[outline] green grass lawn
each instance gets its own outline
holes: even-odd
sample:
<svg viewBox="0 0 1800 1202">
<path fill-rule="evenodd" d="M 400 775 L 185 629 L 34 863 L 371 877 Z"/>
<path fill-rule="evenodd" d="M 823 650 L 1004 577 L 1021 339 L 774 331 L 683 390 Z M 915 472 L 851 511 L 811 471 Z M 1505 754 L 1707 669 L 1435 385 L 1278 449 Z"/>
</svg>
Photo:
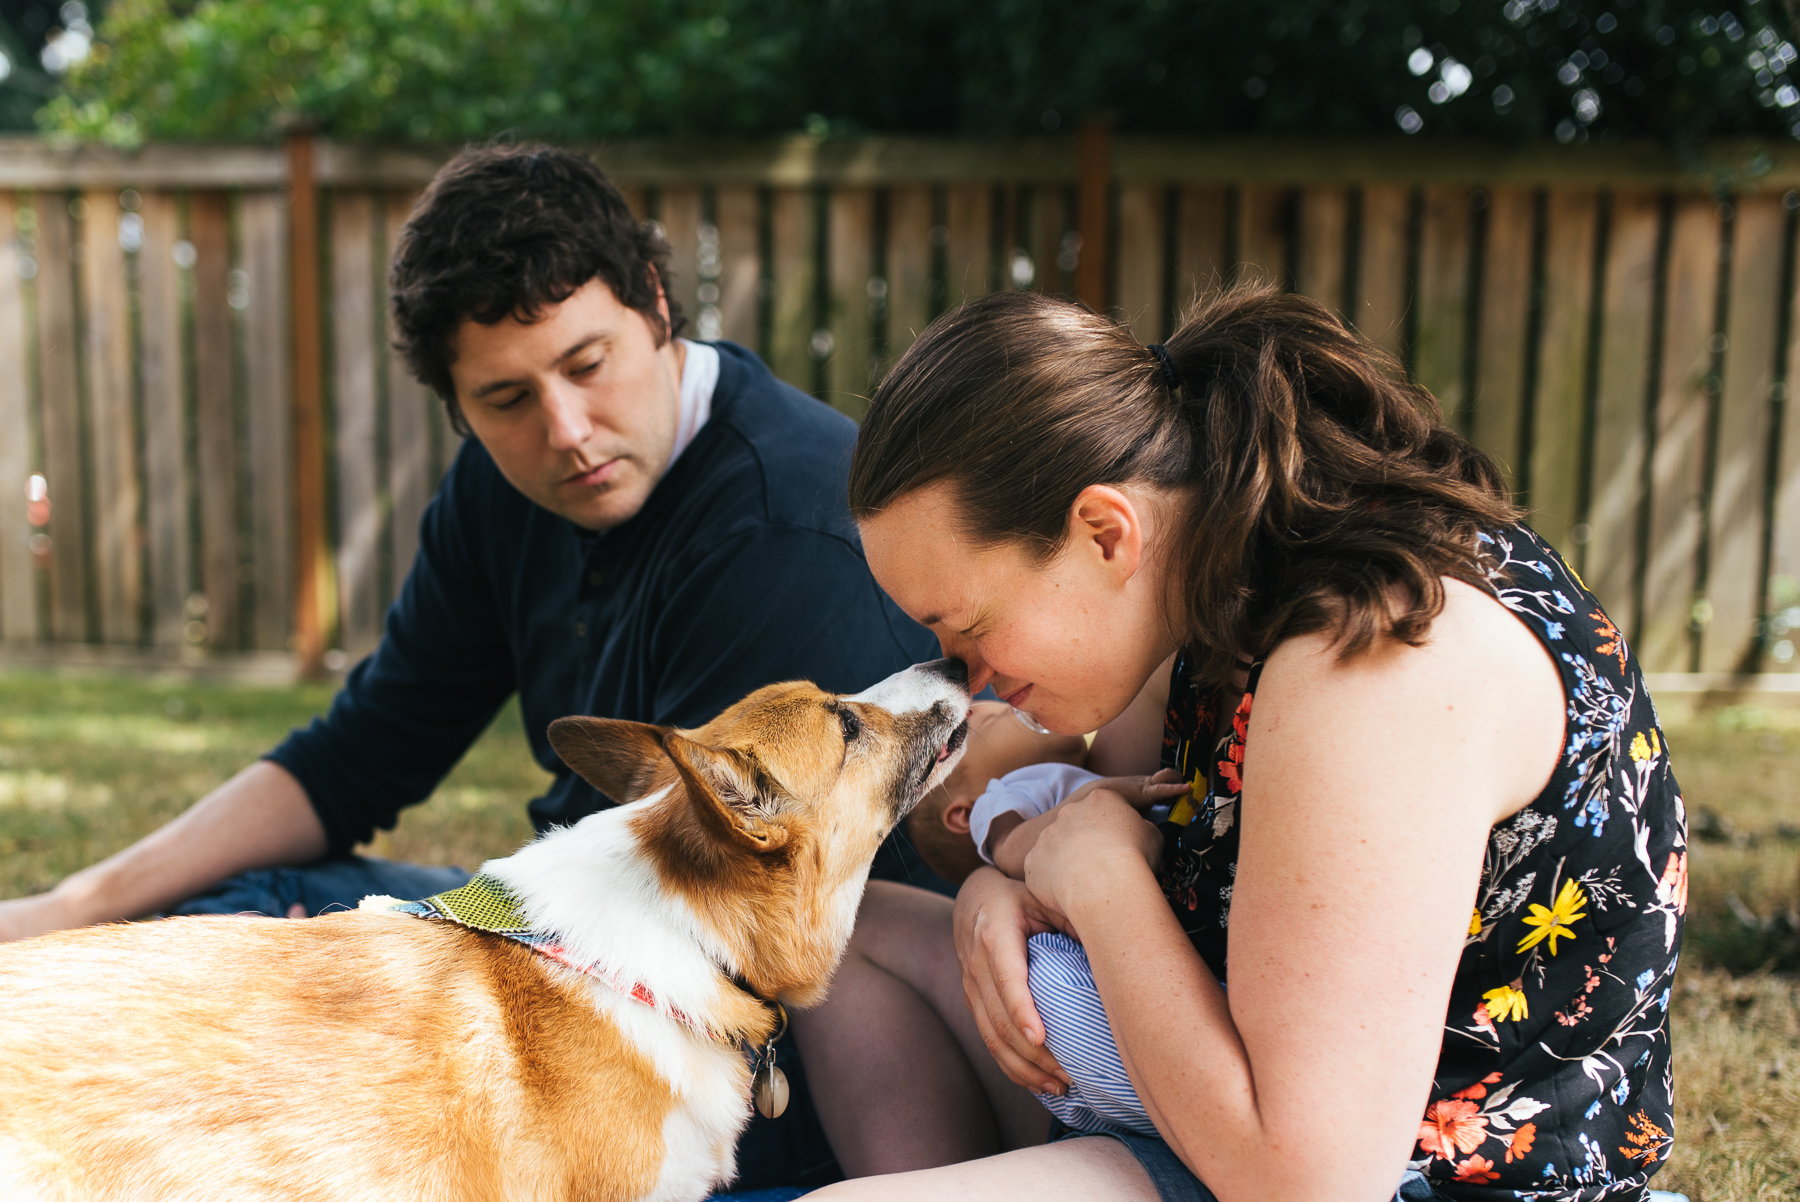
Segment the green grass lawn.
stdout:
<svg viewBox="0 0 1800 1202">
<path fill-rule="evenodd" d="M 1732 709 L 1669 723 L 1667 734 L 1693 822 L 1689 930 L 1674 1010 L 1678 1111 L 1676 1152 L 1654 1184 L 1687 1193 L 1694 1202 L 1766 1202 L 1800 1195 L 1800 971 L 1800 713 Z M 37 891 L 159 826 L 329 704 L 330 690 L 319 686 L 277 689 L 22 673 L 0 675 L 0 897 Z M 508 853 L 531 835 L 523 805 L 548 779 L 529 757 L 516 708 L 508 707 L 437 792 L 370 848 L 376 855 L 473 867 L 484 859 Z"/>
</svg>

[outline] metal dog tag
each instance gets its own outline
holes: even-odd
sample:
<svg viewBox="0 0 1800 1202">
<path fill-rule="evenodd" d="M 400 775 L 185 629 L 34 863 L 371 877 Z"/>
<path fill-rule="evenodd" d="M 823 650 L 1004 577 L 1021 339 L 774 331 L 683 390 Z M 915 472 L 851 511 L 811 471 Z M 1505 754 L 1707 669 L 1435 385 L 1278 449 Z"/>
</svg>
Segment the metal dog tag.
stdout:
<svg viewBox="0 0 1800 1202">
<path fill-rule="evenodd" d="M 779 1118 L 785 1111 L 789 1102 L 790 1090 L 786 1076 L 770 1056 L 755 1074 L 753 1084 L 754 1103 L 758 1112 L 766 1118 Z"/>
</svg>

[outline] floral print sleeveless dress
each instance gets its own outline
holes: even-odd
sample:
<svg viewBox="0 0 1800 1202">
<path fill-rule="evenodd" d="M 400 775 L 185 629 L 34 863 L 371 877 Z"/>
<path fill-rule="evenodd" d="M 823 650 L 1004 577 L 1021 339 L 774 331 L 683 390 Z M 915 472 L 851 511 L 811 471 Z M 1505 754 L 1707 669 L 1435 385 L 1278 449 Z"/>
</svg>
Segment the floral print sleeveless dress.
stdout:
<svg viewBox="0 0 1800 1202">
<path fill-rule="evenodd" d="M 1638 1197 L 1671 1148 L 1672 1114 L 1668 1010 L 1686 902 L 1686 825 L 1684 809 L 1645 682 L 1620 633 L 1582 582 L 1536 534 L 1519 525 L 1480 535 L 1490 589 L 1545 645 L 1560 671 L 1567 705 L 1564 752 L 1543 794 L 1492 831 L 1447 1014 L 1442 1051 L 1411 1162 L 1440 1196 L 1470 1202 L 1539 1199 L 1572 1202 Z M 1222 692 L 1192 684 L 1185 656 L 1177 656 L 1165 726 L 1163 761 L 1195 782 L 1166 825 L 1162 887 L 1191 941 L 1215 974 L 1224 979 L 1247 727 L 1262 666 L 1257 662 L 1225 728 L 1220 723 Z"/>
</svg>

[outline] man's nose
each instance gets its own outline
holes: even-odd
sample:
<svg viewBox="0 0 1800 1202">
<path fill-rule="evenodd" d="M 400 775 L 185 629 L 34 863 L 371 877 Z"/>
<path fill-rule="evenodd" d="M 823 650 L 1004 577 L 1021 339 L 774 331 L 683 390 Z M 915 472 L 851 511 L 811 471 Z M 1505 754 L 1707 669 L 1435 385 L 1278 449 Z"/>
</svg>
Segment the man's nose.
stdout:
<svg viewBox="0 0 1800 1202">
<path fill-rule="evenodd" d="M 560 451 L 577 450 L 586 444 L 592 434 L 592 422 L 587 412 L 583 396 L 565 381 L 557 380 L 548 385 L 543 395 L 542 410 L 544 414 L 546 439 L 551 448 Z"/>
</svg>

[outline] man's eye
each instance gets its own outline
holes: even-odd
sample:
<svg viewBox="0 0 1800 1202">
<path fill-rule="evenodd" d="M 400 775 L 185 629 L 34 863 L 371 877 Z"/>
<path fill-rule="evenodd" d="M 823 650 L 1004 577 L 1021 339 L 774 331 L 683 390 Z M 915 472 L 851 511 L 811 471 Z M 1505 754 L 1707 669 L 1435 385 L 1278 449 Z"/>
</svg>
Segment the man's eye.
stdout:
<svg viewBox="0 0 1800 1202">
<path fill-rule="evenodd" d="M 501 410 L 508 410 L 519 406 L 526 398 L 526 393 L 522 392 L 506 399 L 506 400 L 495 403 L 494 408 Z"/>
<path fill-rule="evenodd" d="M 862 723 L 855 713 L 847 709 L 840 709 L 838 713 L 845 743 L 849 743 L 855 740 L 862 731 Z"/>
</svg>

